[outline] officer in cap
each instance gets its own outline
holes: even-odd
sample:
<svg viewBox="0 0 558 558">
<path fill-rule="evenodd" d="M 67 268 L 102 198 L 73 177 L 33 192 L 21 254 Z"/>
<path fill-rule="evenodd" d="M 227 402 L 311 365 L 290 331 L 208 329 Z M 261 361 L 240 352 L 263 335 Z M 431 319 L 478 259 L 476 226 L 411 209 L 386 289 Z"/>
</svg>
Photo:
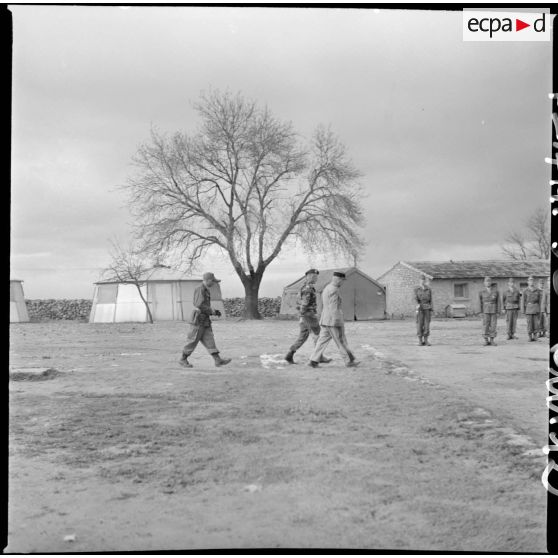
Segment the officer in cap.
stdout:
<svg viewBox="0 0 558 558">
<path fill-rule="evenodd" d="M 497 334 L 497 320 L 501 305 L 500 295 L 498 290 L 490 277 L 484 277 L 484 288 L 479 293 L 479 297 L 480 311 L 483 317 L 483 336 L 485 340 L 485 345 L 496 345 L 495 338 Z"/>
<path fill-rule="evenodd" d="M 339 291 L 340 286 L 347 276 L 342 272 L 334 272 L 331 281 L 324 289 L 322 293 L 322 312 L 320 320 L 321 331 L 314 350 L 310 360 L 309 365 L 314 368 L 318 367 L 325 349 L 330 340 L 333 339 L 337 346 L 344 360 L 347 367 L 353 367 L 358 365 L 352 352 L 349 348 L 345 334 L 344 319 L 342 308 L 342 300 Z"/>
<path fill-rule="evenodd" d="M 537 341 L 537 337 L 539 328 L 539 320 L 541 304 L 543 301 L 543 292 L 534 286 L 534 278 L 530 275 L 528 278 L 528 287 L 523 292 L 522 304 L 527 323 L 527 330 L 529 338 L 529 341 Z"/>
<path fill-rule="evenodd" d="M 211 324 L 210 315 L 221 316 L 221 311 L 212 309 L 211 304 L 210 288 L 216 283 L 220 282 L 212 272 L 205 272 L 203 276 L 201 285 L 195 289 L 193 297 L 193 304 L 194 308 L 189 318 L 190 328 L 187 338 L 187 342 L 183 349 L 182 357 L 179 363 L 186 368 L 192 368 L 192 364 L 188 362 L 188 358 L 194 350 L 200 341 L 214 359 L 216 367 L 228 364 L 231 360 L 230 358 L 224 359 L 220 357 L 219 351 L 216 347 L 212 328 Z"/>
<path fill-rule="evenodd" d="M 285 358 L 288 363 L 295 364 L 293 357 L 295 352 L 306 342 L 311 332 L 315 335 L 315 342 L 320 332 L 320 327 L 317 314 L 317 302 L 315 285 L 318 278 L 319 270 L 312 268 L 305 273 L 305 282 L 299 290 L 297 308 L 299 312 L 299 323 L 300 329 L 298 338 L 290 348 Z M 322 355 L 320 362 L 327 363 L 332 360 Z"/>
<path fill-rule="evenodd" d="M 433 306 L 432 291 L 429 285 L 429 280 L 428 276 L 423 274 L 420 281 L 420 285 L 416 287 L 414 292 L 417 305 L 416 309 L 417 329 L 417 334 L 419 341 L 418 345 L 431 345 L 428 339 L 430 332 L 430 323 L 433 310 Z"/>
</svg>

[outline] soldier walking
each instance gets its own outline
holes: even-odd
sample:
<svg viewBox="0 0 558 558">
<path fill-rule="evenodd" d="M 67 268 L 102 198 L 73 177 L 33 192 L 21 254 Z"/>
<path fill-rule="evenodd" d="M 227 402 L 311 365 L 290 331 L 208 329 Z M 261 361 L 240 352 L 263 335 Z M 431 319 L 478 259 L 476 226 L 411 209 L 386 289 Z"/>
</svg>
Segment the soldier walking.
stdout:
<svg viewBox="0 0 558 558">
<path fill-rule="evenodd" d="M 547 288 L 547 282 L 543 279 L 539 279 L 538 287 L 542 294 L 540 309 L 539 320 L 539 328 L 538 337 L 546 337 L 547 330 L 548 326 L 548 320 L 550 296 L 549 290 Z"/>
<path fill-rule="evenodd" d="M 531 275 L 528 279 L 528 287 L 523 292 L 523 311 L 527 320 L 527 330 L 529 338 L 529 341 L 537 341 L 537 334 L 539 327 L 539 318 L 541 305 L 543 294 L 539 289 L 534 286 L 534 280 Z"/>
<path fill-rule="evenodd" d="M 190 324 L 190 328 L 187 338 L 187 342 L 183 349 L 182 356 L 179 362 L 184 368 L 192 368 L 192 364 L 188 362 L 188 358 L 197 346 L 200 341 L 214 359 L 216 367 L 228 364 L 231 360 L 230 358 L 224 359 L 220 357 L 219 352 L 216 346 L 210 319 L 210 315 L 221 316 L 221 311 L 212 309 L 211 304 L 210 288 L 216 283 L 220 282 L 212 272 L 205 272 L 203 276 L 202 284 L 194 290 L 193 303 L 194 308 L 189 320 Z"/>
<path fill-rule="evenodd" d="M 317 269 L 309 269 L 305 274 L 305 281 L 299 292 L 298 299 L 299 323 L 300 329 L 298 338 L 290 348 L 285 358 L 288 363 L 295 364 L 293 357 L 295 353 L 307 340 L 310 334 L 313 333 L 315 337 L 315 343 L 320 333 L 320 327 L 317 314 L 317 302 L 315 284 L 318 278 L 319 272 Z M 319 362 L 326 363 L 331 362 L 331 360 L 322 355 Z"/>
<path fill-rule="evenodd" d="M 513 278 L 509 278 L 508 283 L 508 287 L 506 291 L 504 291 L 502 298 L 503 305 L 506 315 L 507 333 L 508 339 L 517 339 L 516 334 L 515 336 L 517 321 L 521 299 L 521 292 L 515 286 L 515 282 Z"/>
<path fill-rule="evenodd" d="M 479 295 L 480 307 L 480 311 L 483 315 L 483 336 L 485 340 L 485 345 L 497 345 L 494 340 L 497 335 L 497 320 L 500 307 L 500 296 L 498 290 L 492 286 L 492 282 L 490 277 L 485 277 L 484 282 L 485 288 L 480 291 Z"/>
<path fill-rule="evenodd" d="M 430 346 L 431 344 L 428 340 L 430 333 L 430 323 L 433 310 L 433 305 L 432 292 L 429 283 L 429 279 L 426 275 L 422 275 L 420 281 L 420 285 L 416 287 L 414 293 L 417 304 L 416 308 L 417 330 L 417 334 L 419 341 L 418 345 L 425 345 Z"/>
<path fill-rule="evenodd" d="M 349 348 L 345 333 L 343 312 L 342 309 L 342 300 L 338 289 L 345 279 L 345 274 L 341 272 L 334 272 L 331 282 L 325 287 L 322 293 L 322 311 L 320 321 L 321 330 L 313 353 L 310 360 L 309 365 L 315 368 L 319 366 L 320 361 L 327 345 L 333 339 L 343 358 L 347 367 L 353 367 L 358 365 L 352 352 Z"/>
</svg>

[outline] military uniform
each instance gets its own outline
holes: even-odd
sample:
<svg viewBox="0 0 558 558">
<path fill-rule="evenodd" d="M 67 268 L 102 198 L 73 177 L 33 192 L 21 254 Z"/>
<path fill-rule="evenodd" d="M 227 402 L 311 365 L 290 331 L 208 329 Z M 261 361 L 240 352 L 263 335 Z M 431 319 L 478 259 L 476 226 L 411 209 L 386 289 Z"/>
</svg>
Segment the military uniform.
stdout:
<svg viewBox="0 0 558 558">
<path fill-rule="evenodd" d="M 339 287 L 330 282 L 324 289 L 322 293 L 322 312 L 320 320 L 321 331 L 310 361 L 314 366 L 321 361 L 325 349 L 329 342 L 333 339 L 347 366 L 352 366 L 356 365 L 355 358 L 348 345 L 345 333 L 344 322 L 344 318 L 342 308 L 342 300 L 339 293 Z"/>
<path fill-rule="evenodd" d="M 549 290 L 542 290 L 541 311 L 539 317 L 539 336 L 545 337 L 548 329 L 548 319 L 550 311 L 550 294 Z"/>
<path fill-rule="evenodd" d="M 311 332 L 318 337 L 320 330 L 317 314 L 317 305 L 316 290 L 313 284 L 304 284 L 299 291 L 298 300 L 298 304 L 300 331 L 297 339 L 293 345 L 289 349 L 292 353 L 296 352 L 307 340 Z"/>
<path fill-rule="evenodd" d="M 497 289 L 492 288 L 490 289 L 483 288 L 479 293 L 480 311 L 483 315 L 483 336 L 487 344 L 492 343 L 497 334 L 497 319 L 500 308 L 500 295 Z"/>
<path fill-rule="evenodd" d="M 415 299 L 417 303 L 417 334 L 420 344 L 425 344 L 428 342 L 428 338 L 430 334 L 430 326 L 431 316 L 433 309 L 432 291 L 430 287 L 421 285 L 415 288 Z"/>
<path fill-rule="evenodd" d="M 527 331 L 531 341 L 536 341 L 536 336 L 538 328 L 539 315 L 541 310 L 541 302 L 543 302 L 543 294 L 541 290 L 537 288 L 528 288 L 523 291 L 523 311 L 527 320 Z"/>
<path fill-rule="evenodd" d="M 508 339 L 512 339 L 515 337 L 517 318 L 519 311 L 521 299 L 521 292 L 515 287 L 512 289 L 507 288 L 502 297 L 503 307 L 506 313 L 507 333 Z"/>
<path fill-rule="evenodd" d="M 190 328 L 187 338 L 187 342 L 183 349 L 183 358 L 187 358 L 194 350 L 200 341 L 212 356 L 219 353 L 219 351 L 216 346 L 210 319 L 210 315 L 214 313 L 211 307 L 211 298 L 209 289 L 203 284 L 195 289 L 193 299 L 193 303 L 194 309 L 190 318 Z"/>
</svg>

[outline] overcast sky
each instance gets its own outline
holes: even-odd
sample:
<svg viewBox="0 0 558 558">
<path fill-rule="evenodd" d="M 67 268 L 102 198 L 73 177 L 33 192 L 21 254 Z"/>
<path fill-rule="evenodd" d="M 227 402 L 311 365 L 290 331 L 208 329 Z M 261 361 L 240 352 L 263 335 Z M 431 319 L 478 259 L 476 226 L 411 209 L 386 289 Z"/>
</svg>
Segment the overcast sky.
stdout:
<svg viewBox="0 0 558 558">
<path fill-rule="evenodd" d="M 355 164 L 364 174 L 367 249 L 359 267 L 376 278 L 399 260 L 501 259 L 500 243 L 511 230 L 518 229 L 537 207 L 548 207 L 550 168 L 543 160 L 550 152 L 551 42 L 462 42 L 462 13 L 412 10 L 288 9 L 241 8 L 36 6 L 13 6 L 13 100 L 11 276 L 24 280 L 26 298 L 91 298 L 100 269 L 108 263 L 109 238 L 128 238 L 131 219 L 123 193 L 116 189 L 132 173 L 131 158 L 154 124 L 162 131 L 193 130 L 196 123 L 191 104 L 208 87 L 238 91 L 269 106 L 278 117 L 292 121 L 299 132 L 307 137 L 319 123 L 329 124 L 345 144 Z M 283 286 L 298 278 L 309 266 L 334 267 L 348 263 L 325 258 L 309 260 L 302 254 L 285 252 L 267 271 L 259 294 L 279 297 Z M 227 262 L 213 257 L 204 267 L 224 276 L 223 296 L 241 296 L 243 287 Z"/>
</svg>

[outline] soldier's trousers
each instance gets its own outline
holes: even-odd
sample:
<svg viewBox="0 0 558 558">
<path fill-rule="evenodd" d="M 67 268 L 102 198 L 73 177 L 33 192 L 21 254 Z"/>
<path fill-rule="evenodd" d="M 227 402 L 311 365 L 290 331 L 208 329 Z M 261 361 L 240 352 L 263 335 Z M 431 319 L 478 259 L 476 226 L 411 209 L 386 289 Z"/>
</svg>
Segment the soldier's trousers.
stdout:
<svg viewBox="0 0 558 558">
<path fill-rule="evenodd" d="M 497 317 L 498 317 L 496 313 L 483 313 L 483 337 L 488 338 L 494 339 L 497 335 Z"/>
<path fill-rule="evenodd" d="M 519 309 L 507 309 L 506 312 L 507 334 L 509 337 L 513 337 L 516 331 L 517 320 Z"/>
<path fill-rule="evenodd" d="M 188 357 L 194 350 L 200 341 L 210 354 L 214 354 L 219 352 L 216 346 L 214 336 L 211 325 L 205 326 L 200 325 L 198 326 L 191 325 L 187 337 L 187 342 L 183 349 L 183 355 Z"/>
<path fill-rule="evenodd" d="M 543 311 L 539 316 L 539 331 L 542 333 L 546 333 L 547 329 L 547 324 L 546 315 Z"/>
<path fill-rule="evenodd" d="M 417 335 L 420 337 L 428 337 L 430 334 L 431 309 L 419 309 L 417 315 Z"/>
<path fill-rule="evenodd" d="M 526 314 L 527 328 L 528 335 L 535 334 L 537 333 L 539 326 L 539 315 L 537 314 Z"/>
<path fill-rule="evenodd" d="M 320 333 L 313 354 L 312 352 L 311 360 L 319 363 L 329 342 L 333 339 L 346 364 L 352 360 L 351 356 L 352 354 L 347 342 L 344 326 L 326 326 L 322 325 Z"/>
<path fill-rule="evenodd" d="M 307 340 L 311 332 L 318 337 L 320 333 L 320 326 L 317 318 L 309 318 L 303 316 L 300 320 L 300 330 L 299 335 L 297 339 L 294 344 L 290 348 L 290 352 L 296 352 Z"/>
</svg>

